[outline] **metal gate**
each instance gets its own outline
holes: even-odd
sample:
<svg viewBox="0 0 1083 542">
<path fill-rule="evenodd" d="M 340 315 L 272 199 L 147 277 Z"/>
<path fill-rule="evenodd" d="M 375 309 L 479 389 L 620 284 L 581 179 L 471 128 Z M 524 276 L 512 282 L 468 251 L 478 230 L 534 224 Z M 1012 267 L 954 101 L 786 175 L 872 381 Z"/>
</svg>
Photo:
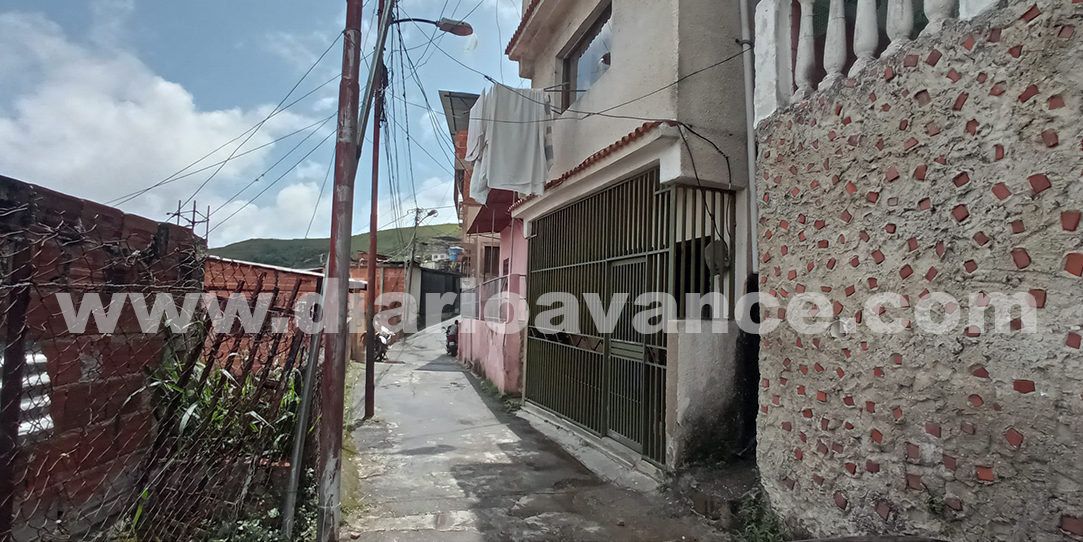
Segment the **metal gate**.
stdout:
<svg viewBox="0 0 1083 542">
<path fill-rule="evenodd" d="M 732 262 L 734 198 L 732 192 L 688 186 L 660 186 L 657 169 L 648 171 L 533 221 L 529 248 L 528 300 L 531 313 L 527 350 L 525 399 L 602 436 L 608 436 L 661 465 L 665 460 L 666 335 L 664 329 L 640 334 L 633 325 L 636 312 L 644 308 L 633 304 L 640 294 L 651 292 L 667 293 L 678 299 L 677 314 L 669 317 L 684 317 L 684 294 L 720 291 L 732 300 L 733 278 L 719 276 L 703 261 L 724 245 Z M 537 304 L 544 293 L 567 292 L 578 300 L 578 332 L 558 331 L 537 326 L 538 313 L 552 308 Z M 627 294 L 619 317 L 608 334 L 592 319 L 585 294 L 594 294 L 609 311 L 615 294 Z"/>
</svg>

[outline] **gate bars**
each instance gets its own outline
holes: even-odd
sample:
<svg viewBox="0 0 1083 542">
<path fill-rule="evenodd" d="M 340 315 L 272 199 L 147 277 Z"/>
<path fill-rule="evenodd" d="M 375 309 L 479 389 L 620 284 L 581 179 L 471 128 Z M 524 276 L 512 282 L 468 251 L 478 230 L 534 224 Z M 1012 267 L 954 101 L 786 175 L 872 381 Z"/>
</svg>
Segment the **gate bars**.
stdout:
<svg viewBox="0 0 1083 542">
<path fill-rule="evenodd" d="M 722 292 L 728 301 L 726 316 L 732 315 L 735 286 L 732 273 L 718 274 L 719 264 L 709 265 L 707 259 L 717 259 L 721 239 L 729 262 L 733 260 L 735 201 L 733 192 L 699 186 L 661 185 L 657 168 L 642 173 L 535 220 L 529 247 L 528 299 L 532 317 L 527 346 L 526 399 L 599 435 L 611 437 L 660 465 L 665 462 L 665 385 L 667 338 L 664 329 L 641 335 L 632 326 L 634 314 L 645 308 L 633 304 L 639 293 L 662 292 L 677 298 L 677 318 L 701 318 L 705 314 L 688 314 L 684 294 Z M 557 332 L 536 326 L 537 313 L 554 307 L 537 305 L 540 297 L 549 292 L 565 292 L 577 297 L 579 333 Z M 602 332 L 594 322 L 583 296 L 587 293 L 597 293 L 606 309 L 615 293 L 629 294 L 612 334 Z"/>
</svg>

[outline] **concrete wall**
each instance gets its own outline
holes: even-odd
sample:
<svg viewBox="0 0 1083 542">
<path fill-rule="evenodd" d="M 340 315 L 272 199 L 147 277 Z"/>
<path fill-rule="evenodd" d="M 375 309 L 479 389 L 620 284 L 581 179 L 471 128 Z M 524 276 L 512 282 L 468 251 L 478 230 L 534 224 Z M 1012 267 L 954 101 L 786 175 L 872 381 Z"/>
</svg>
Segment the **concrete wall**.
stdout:
<svg viewBox="0 0 1083 542">
<path fill-rule="evenodd" d="M 503 393 L 521 393 L 522 385 L 525 331 L 508 333 L 499 327 L 495 329 L 483 320 L 462 317 L 460 331 L 460 359 L 479 371 Z M 509 264 L 508 291 L 520 296 L 527 295 L 524 289 L 527 264 L 527 242 L 523 237 L 523 221 L 516 220 L 499 234 L 501 266 L 506 258 Z"/>
<path fill-rule="evenodd" d="M 745 425 L 741 419 L 741 399 L 752 399 L 743 396 L 737 359 L 738 328 L 729 321 L 720 322 L 721 330 L 712 332 L 712 322 L 680 321 L 671 321 L 668 341 L 666 385 L 666 467 L 676 470 L 689 463 L 700 461 L 725 461 L 731 459 L 750 442 L 750 435 L 742 434 Z M 703 333 L 696 329 L 701 324 Z"/>
<path fill-rule="evenodd" d="M 907 45 L 899 53 L 873 62 L 856 81 L 845 81 L 767 119 L 759 128 L 761 291 L 778 294 L 783 306 L 797 293 L 822 293 L 829 298 L 828 321 L 855 320 L 855 332 L 800 335 L 785 324 L 762 337 L 758 462 L 775 509 L 817 535 L 896 532 L 934 535 L 957 541 L 1064 540 L 1083 534 L 1083 465 L 1081 461 L 1083 365 L 1080 344 L 1083 243 L 1077 225 L 1083 202 L 1083 78 L 1080 69 L 1083 3 L 1041 0 L 1015 3 L 968 22 L 950 21 L 942 32 Z M 990 313 L 969 329 L 967 320 L 985 301 L 967 299 L 977 292 L 1032 292 L 1036 295 L 1038 333 L 994 333 Z M 929 292 L 945 292 L 960 300 L 957 306 L 933 308 L 934 321 L 959 313 L 962 320 L 948 333 L 938 336 L 915 326 L 915 308 Z M 879 318 L 912 323 L 897 334 L 872 333 L 864 300 L 880 291 L 904 294 L 912 307 L 890 308 Z M 780 309 L 769 309 L 764 317 L 781 317 Z"/>
</svg>

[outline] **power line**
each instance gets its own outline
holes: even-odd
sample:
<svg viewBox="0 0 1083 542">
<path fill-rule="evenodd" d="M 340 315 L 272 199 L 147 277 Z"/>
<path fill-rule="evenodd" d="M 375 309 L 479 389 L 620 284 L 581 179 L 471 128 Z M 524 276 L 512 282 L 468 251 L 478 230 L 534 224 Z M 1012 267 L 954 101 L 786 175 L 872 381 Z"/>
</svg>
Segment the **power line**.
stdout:
<svg viewBox="0 0 1083 542">
<path fill-rule="evenodd" d="M 343 33 L 340 33 L 328 46 L 325 50 L 294 85 L 291 89 L 276 106 L 272 112 L 252 130 L 242 143 L 233 151 L 227 159 L 227 161 L 233 158 L 234 156 L 259 130 L 285 103 L 293 93 L 331 50 Z M 184 205 L 191 201 L 225 166 L 224 162 L 185 200 Z"/>
<path fill-rule="evenodd" d="M 127 202 L 155 188 L 178 181 L 228 162 L 228 159 L 210 164 L 204 167 L 182 175 L 169 177 L 153 185 L 114 199 L 105 203 L 108 205 L 119 205 Z M 305 131 L 324 122 L 328 119 L 333 118 L 338 115 L 336 113 L 325 119 L 318 120 L 307 126 L 289 133 L 274 140 L 238 154 L 232 158 L 236 159 L 255 152 L 266 147 L 271 146 L 301 132 Z M 205 156 L 191 165 L 194 165 L 206 157 Z M 238 136 L 235 140 L 242 136 Z"/>
<path fill-rule="evenodd" d="M 280 176 L 252 198 L 239 208 L 214 226 L 209 230 L 212 232 L 241 211 L 265 193 L 283 179 L 289 173 L 299 165 L 331 138 L 336 132 L 332 131 L 311 150 Z"/>
<path fill-rule="evenodd" d="M 325 177 L 321 185 L 319 193 L 315 203 L 313 213 L 307 228 L 306 229 L 305 238 L 308 238 L 318 210 L 321 199 L 326 187 L 333 166 L 335 162 L 335 153 L 332 153 L 327 169 L 325 173 Z"/>
</svg>

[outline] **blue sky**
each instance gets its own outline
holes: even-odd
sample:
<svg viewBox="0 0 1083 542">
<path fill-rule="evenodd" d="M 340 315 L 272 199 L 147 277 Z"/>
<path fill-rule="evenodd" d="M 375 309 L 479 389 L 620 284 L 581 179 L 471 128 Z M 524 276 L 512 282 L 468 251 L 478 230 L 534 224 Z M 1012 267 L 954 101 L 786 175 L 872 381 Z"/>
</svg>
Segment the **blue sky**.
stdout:
<svg viewBox="0 0 1083 542">
<path fill-rule="evenodd" d="M 330 182 L 319 197 L 333 152 L 335 120 L 315 128 L 337 110 L 337 80 L 318 89 L 341 70 L 342 46 L 339 40 L 294 91 L 287 104 L 316 89 L 310 96 L 266 119 L 295 84 L 341 34 L 345 13 L 345 1 L 217 0 L 160 1 L 144 0 L 95 0 L 51 2 L 0 1 L 0 173 L 159 220 L 206 183 L 194 197 L 201 207 L 212 206 L 211 247 L 253 237 L 326 237 L 330 227 Z M 489 82 L 453 61 L 448 56 L 510 85 L 521 85 L 516 65 L 503 56 L 504 46 L 518 23 L 521 0 L 400 0 L 401 16 L 468 18 L 476 37 L 440 36 L 430 46 L 431 27 L 401 24 L 402 38 L 424 92 L 420 89 L 408 60 L 403 67 L 398 35 L 390 36 L 395 98 L 389 101 L 392 157 L 384 156 L 380 182 L 380 226 L 408 225 L 404 210 L 419 206 L 440 211 L 434 222 L 453 222 L 450 145 L 438 90 L 478 92 Z M 371 159 L 367 143 L 357 179 L 354 232 L 367 232 Z M 210 168 L 166 183 L 125 202 L 124 196 L 159 183 L 242 133 L 236 141 L 186 171 Z M 370 21 L 375 17 L 376 0 L 365 1 L 364 53 L 371 53 Z M 215 176 L 216 162 L 252 150 L 227 162 Z M 267 119 L 257 132 L 245 132 Z"/>
</svg>

